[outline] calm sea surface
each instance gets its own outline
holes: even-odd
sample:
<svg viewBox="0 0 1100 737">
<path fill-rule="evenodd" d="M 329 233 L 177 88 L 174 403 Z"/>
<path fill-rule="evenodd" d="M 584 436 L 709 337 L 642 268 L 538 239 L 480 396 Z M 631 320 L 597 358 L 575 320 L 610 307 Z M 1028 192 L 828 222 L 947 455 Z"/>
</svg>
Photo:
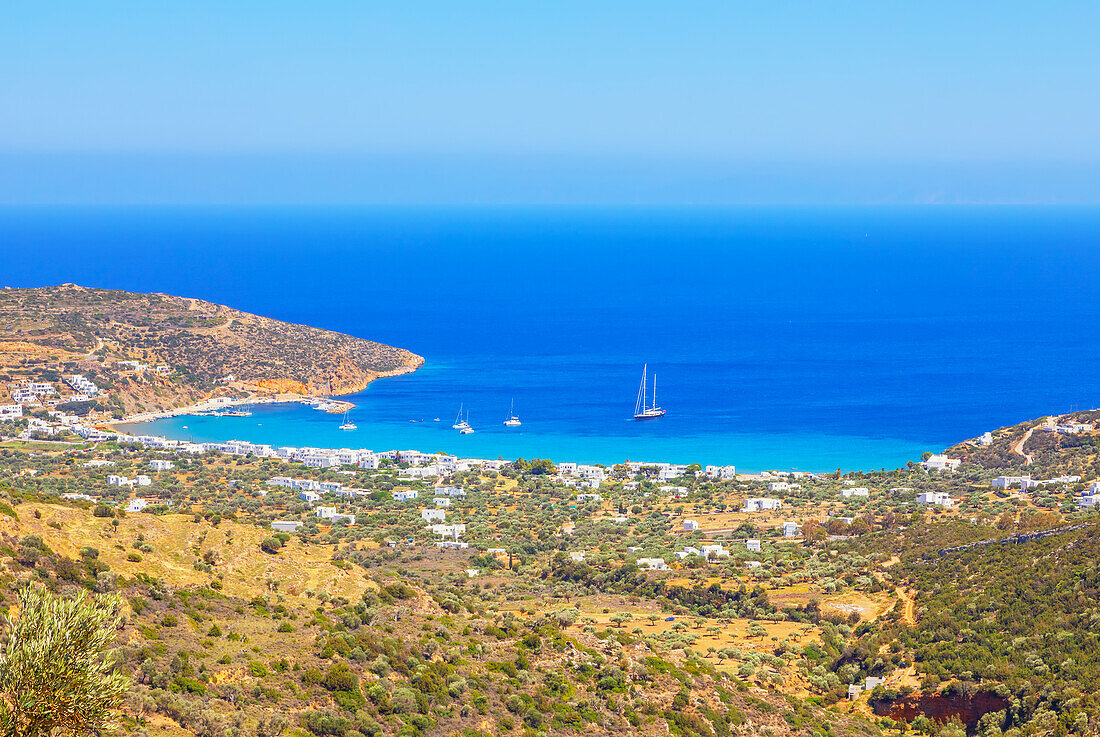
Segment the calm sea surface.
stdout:
<svg viewBox="0 0 1100 737">
<path fill-rule="evenodd" d="M 357 432 L 338 431 L 339 418 L 297 406 L 264 407 L 248 418 L 180 418 L 144 425 L 143 430 L 198 440 L 246 439 L 277 444 L 436 450 L 486 457 L 534 457 L 609 462 L 626 459 L 735 464 L 744 469 L 793 468 L 818 470 L 893 467 L 991 428 L 1042 415 L 1099 405 L 1100 209 L 1031 207 L 919 208 L 574 209 L 0 208 L 0 285 L 34 286 L 64 282 L 193 296 L 284 320 L 319 326 L 402 346 L 425 356 L 427 365 L 413 375 L 379 381 L 354 397 Z M 630 420 L 643 362 L 655 373 L 666 418 L 641 424 Z M 462 402 L 476 434 L 462 437 L 450 428 Z M 524 426 L 512 430 L 502 426 L 512 400 Z"/>
</svg>

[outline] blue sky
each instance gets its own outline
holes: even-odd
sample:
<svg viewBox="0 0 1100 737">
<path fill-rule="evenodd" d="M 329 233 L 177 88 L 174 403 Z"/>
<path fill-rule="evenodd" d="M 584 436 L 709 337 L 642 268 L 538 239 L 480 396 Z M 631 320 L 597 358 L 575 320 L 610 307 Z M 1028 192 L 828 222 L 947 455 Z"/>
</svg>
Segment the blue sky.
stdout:
<svg viewBox="0 0 1100 737">
<path fill-rule="evenodd" d="M 0 13 L 0 201 L 363 202 L 1096 202 L 1100 197 L 1100 96 L 1094 92 L 1100 63 L 1100 3 L 853 2 L 317 2 L 59 2 L 3 4 Z"/>
</svg>

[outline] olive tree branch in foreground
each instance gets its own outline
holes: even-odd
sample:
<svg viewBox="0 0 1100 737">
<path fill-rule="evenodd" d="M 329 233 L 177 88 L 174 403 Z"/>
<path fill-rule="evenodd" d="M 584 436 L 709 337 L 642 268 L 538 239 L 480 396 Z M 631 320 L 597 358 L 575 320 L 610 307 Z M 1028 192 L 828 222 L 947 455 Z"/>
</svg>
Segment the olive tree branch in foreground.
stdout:
<svg viewBox="0 0 1100 737">
<path fill-rule="evenodd" d="M 90 596 L 84 591 L 72 599 L 55 596 L 42 587 L 32 584 L 21 590 L 18 615 L 6 618 L 4 630 L 7 643 L 0 657 L 0 736 L 5 737 L 51 737 L 55 735 L 99 735 L 117 726 L 118 710 L 129 688 L 129 680 L 122 674 L 113 672 L 114 654 L 110 648 L 121 619 L 121 600 L 116 596 Z"/>
</svg>

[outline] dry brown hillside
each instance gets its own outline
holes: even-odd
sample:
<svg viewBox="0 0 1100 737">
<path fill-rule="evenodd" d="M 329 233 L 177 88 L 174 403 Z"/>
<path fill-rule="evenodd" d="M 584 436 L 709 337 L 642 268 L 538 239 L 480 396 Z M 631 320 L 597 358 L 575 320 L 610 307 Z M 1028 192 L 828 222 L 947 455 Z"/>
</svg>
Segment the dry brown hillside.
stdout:
<svg viewBox="0 0 1100 737">
<path fill-rule="evenodd" d="M 64 285 L 56 287 L 0 290 L 0 344 L 49 347 L 96 362 L 104 369 L 96 374 L 113 385 L 119 372 L 107 370 L 119 360 L 133 359 L 149 364 L 166 364 L 179 387 L 209 392 L 217 380 L 232 374 L 236 381 L 272 392 L 327 387 L 336 394 L 358 391 L 375 378 L 410 372 L 420 366 L 424 359 L 406 350 L 326 330 L 283 322 L 191 298 Z M 4 365 L 25 360 L 26 349 L 21 357 L 5 356 Z M 153 404 L 172 404 L 152 397 Z M 83 371 L 89 366 L 66 367 Z"/>
</svg>

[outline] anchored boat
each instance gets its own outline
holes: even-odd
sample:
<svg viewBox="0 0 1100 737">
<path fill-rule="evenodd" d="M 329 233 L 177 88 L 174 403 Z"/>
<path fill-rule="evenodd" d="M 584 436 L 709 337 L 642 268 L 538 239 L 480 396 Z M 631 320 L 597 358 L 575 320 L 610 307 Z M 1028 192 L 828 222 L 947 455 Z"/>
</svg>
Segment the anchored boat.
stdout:
<svg viewBox="0 0 1100 737">
<path fill-rule="evenodd" d="M 653 376 L 652 404 L 648 404 L 647 395 L 647 363 L 643 367 L 643 373 L 636 401 L 635 411 L 633 416 L 635 420 L 644 420 L 657 418 L 666 414 L 666 410 L 658 406 L 656 400 L 656 375 Z"/>
</svg>

